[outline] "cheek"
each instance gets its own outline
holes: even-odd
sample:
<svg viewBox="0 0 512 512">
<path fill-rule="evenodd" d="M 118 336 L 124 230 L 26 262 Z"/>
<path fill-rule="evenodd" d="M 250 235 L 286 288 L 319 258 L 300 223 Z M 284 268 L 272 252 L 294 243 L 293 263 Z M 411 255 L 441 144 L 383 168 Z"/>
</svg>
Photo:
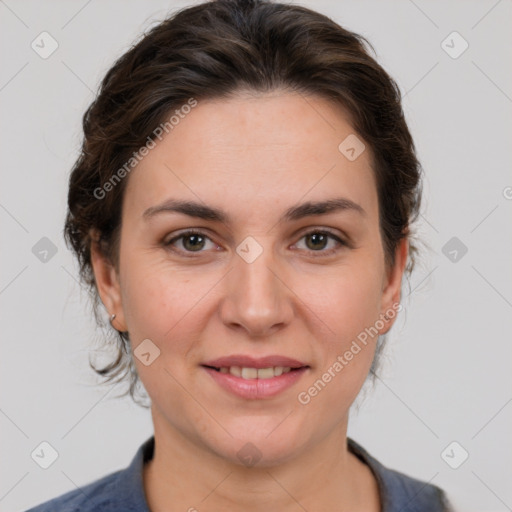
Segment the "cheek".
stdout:
<svg viewBox="0 0 512 512">
<path fill-rule="evenodd" d="M 193 280 L 176 272 L 172 272 L 140 257 L 133 258 L 125 266 L 125 278 L 123 282 L 123 308 L 134 354 L 134 362 L 141 380 L 152 399 L 157 403 L 168 404 L 177 410 L 182 408 L 183 391 L 178 383 L 184 381 L 190 369 L 187 364 L 189 352 L 194 345 L 193 340 L 197 338 L 195 331 L 201 329 L 199 322 L 200 288 L 191 285 Z M 152 354 L 150 364 L 146 365 L 137 355 L 143 350 L 136 348 L 144 341 Z M 148 338 L 152 344 L 147 343 Z"/>
<path fill-rule="evenodd" d="M 299 391 L 303 393 L 297 397 L 301 404 L 305 404 L 309 411 L 316 411 L 320 415 L 325 415 L 325 411 L 332 411 L 332 421 L 338 421 L 340 414 L 344 414 L 356 397 L 368 374 L 374 357 L 376 344 L 378 337 L 371 329 L 378 317 L 378 294 L 374 285 L 370 284 L 366 286 L 355 276 L 346 279 L 338 286 L 328 288 L 325 294 L 331 297 L 331 302 L 322 301 L 324 309 L 318 314 L 329 327 L 329 334 L 316 340 L 317 345 L 318 364 L 311 379 L 309 379 Z"/>
<path fill-rule="evenodd" d="M 324 336 L 317 337 L 315 343 L 322 345 L 318 353 L 320 360 L 314 376 L 304 390 L 310 399 L 319 407 L 333 410 L 351 404 L 367 376 L 373 360 L 378 335 L 372 328 L 379 317 L 382 279 L 378 262 L 371 258 L 371 262 L 362 257 L 355 263 L 332 272 L 331 278 L 318 280 L 318 276 L 312 276 L 303 282 L 304 286 L 297 294 L 308 298 L 304 301 L 326 327 Z"/>
<path fill-rule="evenodd" d="M 378 263 L 366 264 L 361 260 L 357 264 L 353 264 L 333 270 L 324 276 L 312 275 L 306 278 L 302 277 L 298 279 L 294 291 L 327 327 L 327 340 L 342 344 L 373 324 L 379 315 L 382 290 L 381 285 L 382 277 L 379 272 Z"/>
<path fill-rule="evenodd" d="M 193 340 L 198 337 L 207 319 L 205 308 L 208 304 L 208 296 L 218 279 L 218 275 L 210 273 L 198 276 L 198 270 L 192 268 L 179 271 L 169 267 L 168 262 L 159 258 L 141 255 L 129 259 L 124 266 L 123 293 L 123 309 L 132 342 L 135 346 L 146 338 L 153 340 L 162 351 L 162 355 L 187 353 Z M 177 358 L 171 358 L 174 362 Z"/>
<path fill-rule="evenodd" d="M 123 310 L 132 342 L 136 345 L 143 339 L 148 338 L 157 340 L 162 338 L 164 334 L 172 328 L 183 314 L 182 310 L 187 307 L 187 296 L 182 290 L 186 290 L 186 282 L 175 273 L 171 273 L 140 256 L 134 256 L 126 259 L 122 267 L 123 273 L 121 277 L 123 300 Z"/>
</svg>

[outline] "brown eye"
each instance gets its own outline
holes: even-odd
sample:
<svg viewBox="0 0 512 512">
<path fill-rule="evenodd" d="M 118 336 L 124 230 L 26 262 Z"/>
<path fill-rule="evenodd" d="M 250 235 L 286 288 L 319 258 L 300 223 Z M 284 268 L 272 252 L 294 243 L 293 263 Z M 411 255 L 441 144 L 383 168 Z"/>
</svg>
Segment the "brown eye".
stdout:
<svg viewBox="0 0 512 512">
<path fill-rule="evenodd" d="M 326 231 L 316 230 L 305 234 L 301 239 L 305 239 L 306 250 L 312 252 L 321 253 L 318 255 L 329 255 L 334 252 L 335 252 L 342 246 L 347 246 L 347 244 L 337 236 L 330 232 Z M 328 247 L 330 241 L 334 242 L 328 250 L 324 250 Z"/>
<path fill-rule="evenodd" d="M 202 235 L 195 234 L 188 235 L 182 236 L 183 241 L 182 244 L 186 250 L 195 251 L 201 250 L 203 248 L 205 239 Z"/>
<path fill-rule="evenodd" d="M 310 250 L 314 250 L 321 249 L 325 248 L 326 244 L 328 241 L 329 237 L 323 233 L 313 233 L 305 236 L 306 241 L 307 240 L 306 244 Z"/>
<path fill-rule="evenodd" d="M 164 243 L 164 246 L 170 247 L 178 252 L 191 253 L 202 253 L 208 240 L 213 246 L 217 246 L 210 240 L 210 238 L 203 233 L 198 231 L 188 231 L 177 236 Z"/>
</svg>

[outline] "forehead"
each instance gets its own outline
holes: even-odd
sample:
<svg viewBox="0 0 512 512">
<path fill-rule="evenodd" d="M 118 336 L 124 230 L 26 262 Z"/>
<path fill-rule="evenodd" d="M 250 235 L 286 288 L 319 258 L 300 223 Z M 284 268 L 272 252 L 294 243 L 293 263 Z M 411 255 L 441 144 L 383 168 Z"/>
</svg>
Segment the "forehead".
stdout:
<svg viewBox="0 0 512 512">
<path fill-rule="evenodd" d="M 130 211 L 140 216 L 144 210 L 170 197 L 203 201 L 221 208 L 248 212 L 257 207 L 261 212 L 296 204 L 300 199 L 317 200 L 343 195 L 358 203 L 371 214 L 376 208 L 377 196 L 369 146 L 354 160 L 349 160 L 340 149 L 340 143 L 355 135 L 348 116 L 342 108 L 322 98 L 286 92 L 275 92 L 264 94 L 243 93 L 228 99 L 201 101 L 186 114 L 182 114 L 174 126 L 139 163 L 130 174 L 125 199 L 130 205 Z"/>
</svg>

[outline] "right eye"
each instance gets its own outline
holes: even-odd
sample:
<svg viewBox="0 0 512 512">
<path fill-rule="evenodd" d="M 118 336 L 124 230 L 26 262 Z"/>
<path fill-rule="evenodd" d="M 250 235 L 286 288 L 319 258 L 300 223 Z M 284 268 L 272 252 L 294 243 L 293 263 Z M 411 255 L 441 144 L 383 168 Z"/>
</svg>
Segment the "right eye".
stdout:
<svg viewBox="0 0 512 512">
<path fill-rule="evenodd" d="M 209 237 L 200 231 L 192 230 L 187 230 L 169 240 L 169 241 L 164 242 L 164 246 L 167 247 L 176 252 L 193 253 L 197 253 L 201 252 L 205 245 L 206 241 L 210 241 L 214 246 L 219 247 L 213 243 Z M 180 240 L 182 249 L 177 249 L 172 247 Z"/>
</svg>

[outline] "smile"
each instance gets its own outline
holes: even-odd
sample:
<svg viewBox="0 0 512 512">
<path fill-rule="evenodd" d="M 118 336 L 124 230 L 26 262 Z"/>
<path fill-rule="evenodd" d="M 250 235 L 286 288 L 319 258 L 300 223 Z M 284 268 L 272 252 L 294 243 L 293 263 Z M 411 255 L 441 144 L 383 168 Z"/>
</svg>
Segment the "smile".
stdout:
<svg viewBox="0 0 512 512">
<path fill-rule="evenodd" d="M 254 400 L 269 399 L 277 396 L 297 383 L 305 373 L 309 371 L 309 367 L 305 366 L 299 368 L 281 367 L 256 368 L 231 366 L 232 367 L 214 367 L 203 365 L 201 367 L 205 370 L 219 387 L 230 394 L 243 399 Z"/>
<path fill-rule="evenodd" d="M 256 368 L 246 367 L 233 366 L 229 367 L 219 367 L 221 368 L 211 367 L 221 373 L 226 374 L 230 374 L 234 376 L 249 380 L 250 379 L 268 379 L 279 376 L 285 373 L 292 371 L 291 367 L 283 367 L 281 366 L 265 368 Z M 293 370 L 298 370 L 295 367 Z"/>
</svg>

